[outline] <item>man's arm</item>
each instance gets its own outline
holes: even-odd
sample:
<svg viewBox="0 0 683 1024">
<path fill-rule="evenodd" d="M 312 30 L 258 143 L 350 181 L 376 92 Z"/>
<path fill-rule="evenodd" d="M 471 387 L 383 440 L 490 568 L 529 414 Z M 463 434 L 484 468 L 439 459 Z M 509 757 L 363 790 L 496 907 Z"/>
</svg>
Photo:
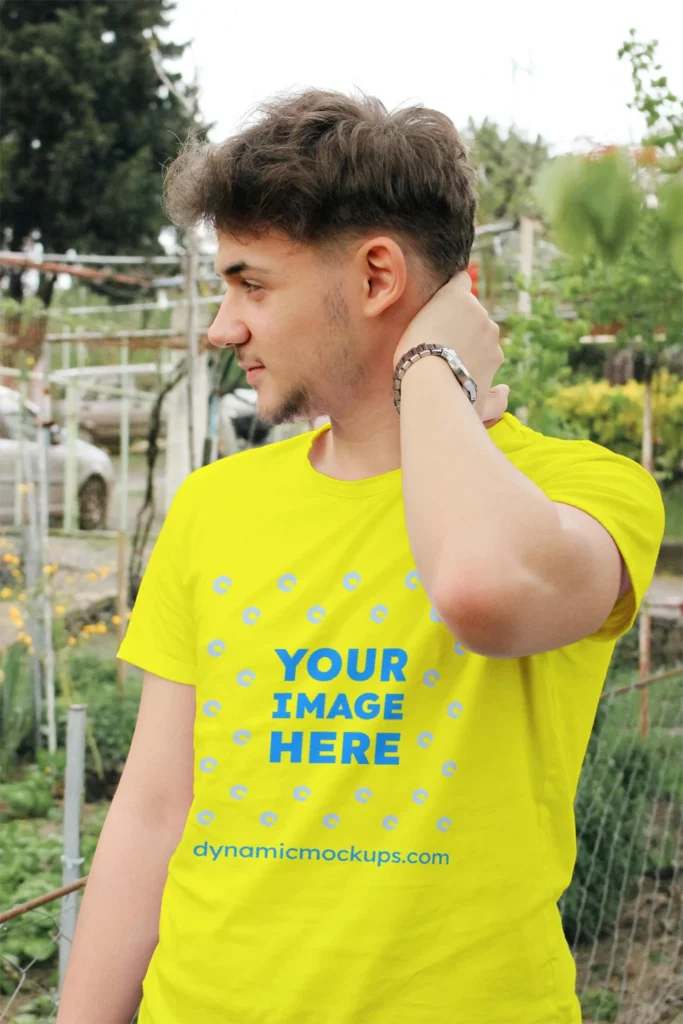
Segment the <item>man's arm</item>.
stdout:
<svg viewBox="0 0 683 1024">
<path fill-rule="evenodd" d="M 621 554 L 608 532 L 596 520 L 581 511 L 552 501 L 537 485 L 514 466 L 488 436 L 480 411 L 494 376 L 504 360 L 495 324 L 470 292 L 470 277 L 462 273 L 442 287 L 413 319 L 396 350 L 395 365 L 406 350 L 419 343 L 439 342 L 455 349 L 479 386 L 477 405 L 472 405 L 446 362 L 436 356 L 419 360 L 407 370 L 401 385 L 401 460 L 405 517 L 411 548 L 422 583 L 438 614 L 464 647 L 488 657 L 517 657 L 557 648 L 572 643 L 600 628 L 616 602 L 622 579 Z"/>
<path fill-rule="evenodd" d="M 139 1004 L 142 981 L 158 939 L 160 904 L 170 858 L 180 840 L 192 801 L 195 689 L 145 672 L 143 691 L 136 727 L 127 762 L 101 833 L 81 904 L 56 1024 L 129 1024 Z"/>
</svg>

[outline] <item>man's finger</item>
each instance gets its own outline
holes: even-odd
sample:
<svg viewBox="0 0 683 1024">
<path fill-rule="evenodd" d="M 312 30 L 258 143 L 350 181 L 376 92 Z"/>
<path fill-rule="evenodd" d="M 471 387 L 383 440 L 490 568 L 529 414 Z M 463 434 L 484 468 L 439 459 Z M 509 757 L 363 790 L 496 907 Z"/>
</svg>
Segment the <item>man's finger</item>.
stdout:
<svg viewBox="0 0 683 1024">
<path fill-rule="evenodd" d="M 452 280 L 458 287 L 461 291 L 469 293 L 472 289 L 472 280 L 467 270 L 464 270 L 457 273 Z"/>
</svg>

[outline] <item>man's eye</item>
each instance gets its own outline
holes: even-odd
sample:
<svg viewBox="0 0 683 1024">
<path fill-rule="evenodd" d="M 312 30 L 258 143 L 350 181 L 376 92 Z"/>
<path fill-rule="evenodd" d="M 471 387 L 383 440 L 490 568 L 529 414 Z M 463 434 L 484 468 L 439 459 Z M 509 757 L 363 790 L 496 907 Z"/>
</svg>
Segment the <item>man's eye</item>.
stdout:
<svg viewBox="0 0 683 1024">
<path fill-rule="evenodd" d="M 249 293 L 260 288 L 260 286 L 246 281 L 241 281 L 242 285 L 246 288 Z"/>
</svg>

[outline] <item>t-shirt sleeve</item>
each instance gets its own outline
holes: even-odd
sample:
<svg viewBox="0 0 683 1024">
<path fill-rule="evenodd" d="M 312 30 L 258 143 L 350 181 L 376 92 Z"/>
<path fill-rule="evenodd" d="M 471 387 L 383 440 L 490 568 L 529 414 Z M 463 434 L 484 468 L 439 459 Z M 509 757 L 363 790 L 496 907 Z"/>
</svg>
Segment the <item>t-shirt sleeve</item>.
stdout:
<svg viewBox="0 0 683 1024">
<path fill-rule="evenodd" d="M 578 507 L 596 519 L 611 535 L 625 561 L 633 587 L 617 601 L 605 622 L 589 638 L 602 641 L 614 641 L 631 629 L 653 576 L 665 526 L 665 511 L 660 489 L 654 478 L 638 463 L 590 441 L 557 442 L 539 484 L 551 500 Z"/>
<path fill-rule="evenodd" d="M 197 669 L 190 587 L 186 569 L 189 552 L 189 531 L 191 515 L 192 473 L 183 482 L 175 494 L 146 566 L 124 638 L 117 653 L 117 658 L 174 682 L 195 685 Z"/>
</svg>

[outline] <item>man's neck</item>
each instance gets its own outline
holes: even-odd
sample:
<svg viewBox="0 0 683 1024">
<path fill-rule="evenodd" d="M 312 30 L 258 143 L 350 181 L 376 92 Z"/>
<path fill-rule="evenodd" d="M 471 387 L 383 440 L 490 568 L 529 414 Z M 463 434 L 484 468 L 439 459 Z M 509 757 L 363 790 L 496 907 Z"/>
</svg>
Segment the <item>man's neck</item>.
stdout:
<svg viewBox="0 0 683 1024">
<path fill-rule="evenodd" d="M 314 469 L 321 474 L 340 480 L 360 480 L 383 474 L 400 468 L 400 439 L 399 418 L 391 399 L 391 404 L 384 403 L 363 410 L 353 409 L 341 419 L 330 416 L 330 428 L 319 435 L 310 452 L 309 459 Z"/>
</svg>

